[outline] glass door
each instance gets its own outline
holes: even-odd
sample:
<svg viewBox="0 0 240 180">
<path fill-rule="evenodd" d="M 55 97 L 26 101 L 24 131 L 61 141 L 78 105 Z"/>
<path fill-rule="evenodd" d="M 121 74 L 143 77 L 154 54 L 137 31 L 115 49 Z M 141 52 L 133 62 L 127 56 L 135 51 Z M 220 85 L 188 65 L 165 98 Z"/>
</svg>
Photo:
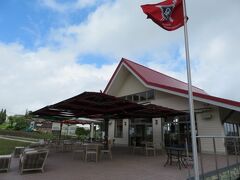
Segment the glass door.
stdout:
<svg viewBox="0 0 240 180">
<path fill-rule="evenodd" d="M 136 141 L 136 146 L 142 146 L 144 141 L 152 141 L 153 137 L 152 120 L 153 119 L 147 118 L 137 118 L 135 119 L 131 119 L 130 121 L 129 132 L 129 145 L 132 146 Z"/>
</svg>

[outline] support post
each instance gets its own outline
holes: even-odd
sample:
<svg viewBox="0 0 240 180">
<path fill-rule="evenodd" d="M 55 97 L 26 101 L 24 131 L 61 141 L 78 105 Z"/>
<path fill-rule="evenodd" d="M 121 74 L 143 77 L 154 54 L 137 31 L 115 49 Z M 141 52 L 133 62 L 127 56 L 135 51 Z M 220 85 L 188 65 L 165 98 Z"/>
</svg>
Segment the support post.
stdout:
<svg viewBox="0 0 240 180">
<path fill-rule="evenodd" d="M 61 121 L 60 125 L 60 129 L 59 138 L 59 143 L 61 139 L 62 129 L 63 123 Z"/>
<path fill-rule="evenodd" d="M 105 127 L 104 131 L 105 129 L 105 134 L 104 138 L 105 144 L 106 147 L 104 148 L 108 148 L 108 130 L 109 124 L 109 120 L 110 119 L 106 118 L 104 120 L 104 129 Z"/>
<path fill-rule="evenodd" d="M 94 129 L 94 123 L 91 123 L 90 126 L 90 140 L 92 143 L 93 137 L 94 131 L 93 133 Z"/>
</svg>

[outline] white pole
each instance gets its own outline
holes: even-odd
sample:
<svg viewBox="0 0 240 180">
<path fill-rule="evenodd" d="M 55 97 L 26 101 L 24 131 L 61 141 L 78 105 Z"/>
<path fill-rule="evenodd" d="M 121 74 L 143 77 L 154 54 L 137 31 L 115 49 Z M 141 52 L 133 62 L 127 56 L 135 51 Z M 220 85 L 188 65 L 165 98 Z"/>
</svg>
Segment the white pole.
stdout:
<svg viewBox="0 0 240 180">
<path fill-rule="evenodd" d="M 94 131 L 94 123 L 91 123 L 90 128 L 90 137 L 92 143 Z"/>
<path fill-rule="evenodd" d="M 188 39 L 187 22 L 187 18 L 186 5 L 185 0 L 181 0 L 183 1 L 184 22 L 184 33 L 185 45 L 186 61 L 187 71 L 188 87 L 189 105 L 190 111 L 191 129 L 192 142 L 192 146 L 194 165 L 194 170 L 195 180 L 199 180 L 199 175 L 198 162 L 197 145 L 196 140 L 195 121 L 194 109 L 193 98 L 192 90 L 191 73 L 190 63 L 189 46 Z"/>
</svg>

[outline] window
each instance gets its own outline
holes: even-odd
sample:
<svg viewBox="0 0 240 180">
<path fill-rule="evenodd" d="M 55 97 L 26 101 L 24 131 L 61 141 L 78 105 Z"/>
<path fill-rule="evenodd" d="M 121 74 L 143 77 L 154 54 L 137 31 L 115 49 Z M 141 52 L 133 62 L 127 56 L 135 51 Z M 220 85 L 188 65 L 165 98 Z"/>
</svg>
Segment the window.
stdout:
<svg viewBox="0 0 240 180">
<path fill-rule="evenodd" d="M 154 99 L 154 90 L 151 90 L 147 92 L 147 99 L 149 100 Z"/>
<path fill-rule="evenodd" d="M 224 123 L 224 128 L 226 137 L 227 136 L 239 136 L 239 128 L 238 124 L 230 123 Z"/>
<path fill-rule="evenodd" d="M 119 98 L 125 99 L 129 101 L 138 102 L 142 101 L 151 100 L 155 98 L 154 90 L 151 90 L 147 91 L 138 93 L 125 96 Z"/>
<path fill-rule="evenodd" d="M 123 136 L 123 120 L 118 119 L 120 120 L 115 120 L 115 124 L 114 135 L 115 138 L 122 138 Z"/>
<path fill-rule="evenodd" d="M 127 97 L 126 95 L 126 100 L 131 101 L 132 101 L 132 95 L 128 95 Z"/>
<path fill-rule="evenodd" d="M 146 92 L 142 92 L 144 93 L 139 93 L 140 99 L 140 101 L 145 101 L 146 99 Z"/>
<path fill-rule="evenodd" d="M 137 95 L 133 95 L 133 101 L 135 102 L 139 101 L 139 96 Z"/>
</svg>

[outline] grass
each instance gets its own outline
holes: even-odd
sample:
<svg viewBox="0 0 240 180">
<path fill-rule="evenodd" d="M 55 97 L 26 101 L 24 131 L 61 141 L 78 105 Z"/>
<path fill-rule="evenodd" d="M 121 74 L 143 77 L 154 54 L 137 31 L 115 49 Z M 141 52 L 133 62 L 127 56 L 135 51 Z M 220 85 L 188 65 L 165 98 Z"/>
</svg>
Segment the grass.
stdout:
<svg viewBox="0 0 240 180">
<path fill-rule="evenodd" d="M 8 129 L 6 128 L 10 125 L 7 123 L 3 123 L 1 124 L 0 125 L 0 129 Z"/>
<path fill-rule="evenodd" d="M 0 155 L 10 154 L 13 153 L 14 150 L 16 146 L 28 146 L 30 143 L 23 142 L 10 140 L 0 139 Z"/>
<path fill-rule="evenodd" d="M 13 136 L 25 138 L 41 139 L 50 139 L 54 138 L 54 135 L 51 133 L 35 132 L 30 132 L 20 131 L 8 129 L 0 129 L 0 135 L 4 135 Z"/>
</svg>

